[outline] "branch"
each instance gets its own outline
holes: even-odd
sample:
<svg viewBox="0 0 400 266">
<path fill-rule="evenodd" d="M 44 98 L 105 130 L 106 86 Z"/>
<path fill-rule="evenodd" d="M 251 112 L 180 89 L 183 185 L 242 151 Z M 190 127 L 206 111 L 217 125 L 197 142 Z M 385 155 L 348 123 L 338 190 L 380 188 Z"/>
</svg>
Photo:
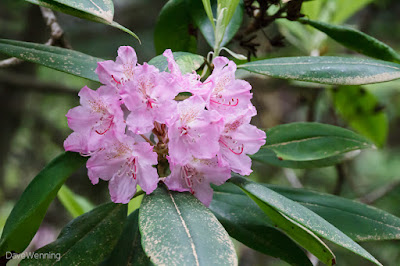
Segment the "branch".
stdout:
<svg viewBox="0 0 400 266">
<path fill-rule="evenodd" d="M 382 198 L 388 194 L 399 186 L 400 186 L 400 180 L 396 180 L 392 182 L 376 189 L 369 193 L 368 193 L 360 198 L 358 199 L 362 202 L 366 204 L 372 204 L 378 200 Z"/>
<path fill-rule="evenodd" d="M 64 33 L 62 29 L 58 23 L 54 13 L 51 9 L 43 7 L 40 6 L 40 9 L 47 26 L 49 27 L 51 36 L 49 40 L 44 44 L 49 45 L 55 45 L 58 41 L 60 45 L 60 46 L 66 48 L 70 49 L 72 48 L 70 44 L 66 42 L 65 38 L 64 37 Z"/>
<path fill-rule="evenodd" d="M 50 82 L 42 82 L 28 75 L 14 73 L 8 72 L 0 72 L 0 84 L 12 85 L 12 89 L 19 89 L 32 91 L 42 93 L 64 94 L 73 95 L 77 95 L 78 91 L 75 89 L 59 84 L 54 84 Z"/>
<path fill-rule="evenodd" d="M 0 68 L 6 68 L 4 67 L 14 66 L 19 64 L 23 62 L 23 60 L 13 57 L 11 58 L 10 58 L 0 61 Z"/>
<path fill-rule="evenodd" d="M 54 45 L 58 45 L 63 48 L 72 49 L 71 45 L 66 41 L 64 37 L 64 33 L 57 21 L 53 11 L 50 9 L 42 7 L 40 7 L 41 12 L 47 26 L 49 27 L 50 31 L 50 38 L 45 43 L 45 45 L 53 46 Z M 23 60 L 13 57 L 0 61 L 0 68 L 2 68 L 14 66 L 24 62 Z"/>
<path fill-rule="evenodd" d="M 337 175 L 337 179 L 335 187 L 333 193 L 335 195 L 340 195 L 341 192 L 346 178 L 346 174 L 345 172 L 343 163 L 340 163 L 335 166 L 336 167 Z"/>
<path fill-rule="evenodd" d="M 284 172 L 286 178 L 292 187 L 297 188 L 303 188 L 303 186 L 293 170 L 288 168 L 283 168 L 283 172 Z"/>
</svg>

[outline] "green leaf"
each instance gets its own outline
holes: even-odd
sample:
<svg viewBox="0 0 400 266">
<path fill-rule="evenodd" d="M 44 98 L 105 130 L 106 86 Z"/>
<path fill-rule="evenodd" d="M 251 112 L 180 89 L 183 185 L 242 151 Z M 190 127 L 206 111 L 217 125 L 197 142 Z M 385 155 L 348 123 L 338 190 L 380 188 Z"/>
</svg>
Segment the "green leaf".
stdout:
<svg viewBox="0 0 400 266">
<path fill-rule="evenodd" d="M 303 3 L 302 4 L 301 8 L 302 14 L 304 14 L 308 17 L 312 19 L 316 19 L 318 18 L 320 14 L 324 4 L 326 3 L 326 0 L 320 0 L 318 1 L 306 1 Z M 333 0 L 328 0 L 331 1 Z"/>
<path fill-rule="evenodd" d="M 400 218 L 377 208 L 352 200 L 324 193 L 317 192 L 305 189 L 299 189 L 267 184 L 261 184 L 272 190 L 291 200 L 301 204 L 326 220 L 355 241 L 367 241 L 400 240 Z M 219 214 L 218 219 L 225 225 L 220 216 L 224 219 L 235 222 L 248 228 L 255 228 L 260 225 L 268 224 L 272 227 L 272 223 L 266 216 L 266 220 L 260 221 L 263 217 L 262 212 L 254 202 L 246 196 L 244 192 L 229 182 L 220 186 L 214 186 L 214 197 L 210 207 L 213 212 Z M 241 217 L 247 217 L 243 220 Z"/>
<path fill-rule="evenodd" d="M 25 190 L 16 204 L 6 222 L 0 241 L 0 256 L 2 256 L 8 251 L 22 252 L 29 244 L 39 227 L 46 213 L 48 207 L 56 196 L 58 191 L 69 176 L 86 163 L 86 159 L 75 153 L 67 152 L 60 155 L 46 166 L 31 182 Z"/>
<path fill-rule="evenodd" d="M 355 1 L 341 0 L 336 0 L 336 2 L 337 10 L 341 12 L 335 12 L 332 22 L 336 24 L 339 24 L 345 21 L 351 16 L 364 7 L 368 4 L 372 2 L 374 0 L 359 0 Z M 315 1 L 313 2 L 317 2 L 319 1 Z"/>
<path fill-rule="evenodd" d="M 57 195 L 58 198 L 63 205 L 68 211 L 73 218 L 75 218 L 93 209 L 94 205 L 85 198 L 81 196 L 76 194 L 72 191 L 65 185 L 63 185 L 59 191 Z"/>
<path fill-rule="evenodd" d="M 251 200 L 238 188 L 232 184 L 227 183 L 221 186 L 214 186 L 214 192 L 213 199 L 210 205 L 210 209 L 226 229 L 230 236 L 241 242 L 251 248 L 268 255 L 282 259 L 292 265 L 312 265 L 308 258 L 301 248 L 292 240 L 274 226 L 272 222 L 255 203 Z M 235 194 L 231 190 L 236 192 Z"/>
<path fill-rule="evenodd" d="M 307 229 L 281 213 L 263 202 L 253 195 L 248 192 L 248 195 L 268 216 L 273 222 L 275 226 L 283 231 L 300 245 L 312 254 L 316 256 L 319 260 L 325 264 L 330 266 L 335 264 L 335 256 L 325 243 L 321 240 L 313 233 Z"/>
<path fill-rule="evenodd" d="M 18 41 L 4 39 L 0 39 L 0 53 L 11 56 L 30 62 L 35 63 L 54 69 L 91 80 L 99 82 L 96 72 L 94 72 L 97 66 L 97 63 L 104 60 L 99 58 L 93 57 L 83 53 L 62 48 L 33 43 Z"/>
<path fill-rule="evenodd" d="M 301 205 L 283 196 L 260 184 L 258 184 L 242 177 L 234 176 L 230 180 L 238 186 L 248 195 L 253 199 L 256 199 L 256 203 L 262 208 L 266 205 L 272 208 L 303 226 L 307 228 L 315 234 L 349 250 L 365 258 L 378 265 L 382 265 L 370 254 L 346 235 L 331 224 L 313 212 Z"/>
<path fill-rule="evenodd" d="M 36 253 L 59 253 L 61 258 L 58 262 L 56 258 L 24 259 L 20 265 L 97 265 L 105 259 L 112 251 L 123 229 L 124 224 L 126 220 L 127 210 L 127 205 L 117 204 L 111 202 L 102 205 L 87 213 L 78 217 L 65 226 L 58 237 L 57 240 L 37 250 Z"/>
<path fill-rule="evenodd" d="M 303 161 L 287 160 L 279 159 L 273 150 L 263 147 L 255 154 L 250 156 L 253 160 L 258 162 L 270 164 L 276 166 L 285 168 L 302 169 L 319 168 L 331 166 L 352 158 L 359 154 L 359 150 L 353 151 L 339 155 L 328 157 L 323 159 Z"/>
<path fill-rule="evenodd" d="M 104 266 L 109 265 L 133 265 L 137 266 L 148 265 L 152 265 L 149 259 L 144 252 L 141 243 L 141 238 L 138 225 L 139 210 L 135 210 L 134 212 L 129 215 L 127 219 L 122 233 L 118 241 L 109 257 L 100 265 Z"/>
<path fill-rule="evenodd" d="M 25 0 L 25 1 L 61 12 L 77 17 L 88 20 L 112 26 L 122 30 L 128 33 L 140 41 L 136 34 L 127 29 L 119 24 L 113 21 L 114 13 L 114 6 L 112 0 Z"/>
<path fill-rule="evenodd" d="M 309 122 L 298 122 L 280 125 L 266 131 L 267 138 L 267 142 L 264 147 L 275 152 L 278 158 L 282 160 L 303 161 L 310 161 L 324 159 L 346 153 L 351 151 L 369 148 L 373 148 L 373 144 L 363 137 L 349 130 L 340 127 L 324 124 Z"/>
<path fill-rule="evenodd" d="M 208 18 L 213 28 L 214 30 L 215 28 L 215 24 L 213 14 L 211 7 L 211 3 L 210 0 L 202 0 L 203 5 L 204 7 L 204 11 L 205 11 Z M 191 1 L 194 2 L 199 2 L 197 1 Z"/>
<path fill-rule="evenodd" d="M 355 51 L 368 56 L 387 61 L 400 62 L 400 55 L 390 47 L 384 43 L 376 39 L 375 38 L 355 29 L 349 27 L 329 24 L 327 23 L 301 18 L 298 20 L 303 23 L 307 24 L 323 32 L 336 41 L 348 48 Z"/>
<path fill-rule="evenodd" d="M 237 265 L 237 258 L 233 244 L 229 236 L 222 226 L 208 208 L 207 208 L 190 193 L 183 193 L 168 191 L 163 187 L 159 187 L 151 194 L 144 197 L 140 210 L 139 219 L 139 226 L 142 238 L 142 243 L 144 250 L 154 264 L 159 265 Z"/>
<path fill-rule="evenodd" d="M 306 81 L 319 83 L 341 85 L 358 85 L 376 83 L 388 81 L 400 78 L 400 64 L 377 60 L 345 57 L 324 56 L 314 57 L 303 56 L 305 57 L 287 57 L 261 60 L 239 65 L 238 68 L 244 69 L 255 73 L 278 78 Z"/>
<path fill-rule="evenodd" d="M 222 41 L 224 35 L 226 31 L 226 29 L 232 18 L 236 10 L 239 3 L 239 0 L 218 0 L 217 3 L 217 12 L 218 18 L 217 16 L 216 35 L 216 41 Z M 222 16 L 222 18 L 219 17 Z"/>
<path fill-rule="evenodd" d="M 199 29 L 205 38 L 208 44 L 212 47 L 214 47 L 215 43 L 214 28 L 208 19 L 207 15 L 201 7 L 200 1 L 195 1 L 191 0 L 193 1 L 189 1 L 190 5 L 190 11 L 193 19 Z M 234 37 L 236 33 L 239 29 L 243 19 L 244 6 L 241 2 L 237 7 L 226 29 L 224 36 L 220 45 L 224 46 Z M 216 10 L 217 8 L 216 1 L 213 1 L 212 9 Z"/>
<path fill-rule="evenodd" d="M 180 68 L 180 69 L 183 75 L 184 74 L 189 73 L 198 69 L 199 69 L 204 62 L 205 61 L 204 57 L 199 55 L 185 52 L 174 52 L 173 54 L 175 60 Z M 160 55 L 153 58 L 148 62 L 150 65 L 154 65 L 156 67 L 161 71 L 168 71 L 168 63 L 166 57 L 162 55 Z"/>
<path fill-rule="evenodd" d="M 272 185 L 268 185 L 269 188 L 282 195 L 292 200 L 301 204 L 322 217 L 337 228 L 356 241 L 400 240 L 400 218 L 390 214 L 382 210 L 351 200 L 336 196 L 304 189 L 296 189 Z"/>
<path fill-rule="evenodd" d="M 185 0 L 169 0 L 161 10 L 155 29 L 154 36 L 154 41 L 157 54 L 162 54 L 165 49 L 170 49 L 173 51 L 183 51 L 196 53 L 197 42 L 191 17 Z"/>
<path fill-rule="evenodd" d="M 381 105 L 379 103 L 375 96 L 367 90 L 358 86 L 342 86 L 332 91 L 333 102 L 336 110 L 339 114 L 352 128 L 372 141 L 378 146 L 382 147 L 386 141 L 389 125 L 388 118 Z"/>
</svg>

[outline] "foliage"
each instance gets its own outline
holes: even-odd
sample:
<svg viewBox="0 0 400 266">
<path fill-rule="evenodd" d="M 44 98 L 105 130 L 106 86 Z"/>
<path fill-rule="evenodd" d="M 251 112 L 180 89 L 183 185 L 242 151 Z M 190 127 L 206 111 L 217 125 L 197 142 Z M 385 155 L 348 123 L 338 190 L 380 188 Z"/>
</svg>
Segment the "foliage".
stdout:
<svg viewBox="0 0 400 266">
<path fill-rule="evenodd" d="M 302 81 L 313 83 L 299 86 L 302 91 L 323 90 L 325 99 L 342 121 L 357 132 L 335 125 L 317 123 L 313 120 L 278 125 L 265 130 L 267 142 L 258 152 L 252 155 L 254 174 L 247 178 L 234 173 L 226 184 L 212 186 L 214 197 L 208 208 L 190 193 L 171 191 L 164 185 L 165 177 L 161 178 L 157 188 L 151 193 L 144 196 L 142 202 L 136 198 L 144 193 L 141 189 L 134 195 L 131 204 L 137 206 L 128 212 L 128 204 L 105 203 L 98 206 L 63 183 L 88 160 L 77 153 L 65 152 L 49 163 L 29 184 L 13 208 L 4 226 L 0 240 L 0 256 L 3 260 L 9 252 L 23 253 L 37 232 L 51 203 L 57 197 L 73 219 L 64 227 L 56 240 L 36 250 L 36 253 L 61 253 L 60 260 L 28 258 L 21 261 L 21 265 L 69 264 L 74 265 L 175 265 L 238 265 L 238 258 L 231 237 L 257 251 L 282 260 L 292 265 L 312 265 L 306 253 L 312 254 L 325 265 L 342 264 L 333 244 L 357 255 L 360 260 L 382 265 L 359 241 L 400 240 L 400 219 L 386 211 L 338 196 L 309 190 L 269 184 L 257 181 L 269 174 L 255 169 L 266 165 L 275 169 L 308 169 L 332 166 L 340 171 L 341 167 L 361 152 L 384 147 L 388 137 L 389 117 L 381 105 L 382 97 L 361 86 L 400 79 L 400 55 L 385 43 L 359 30 L 340 24 L 371 1 L 303 1 L 251 1 L 169 0 L 160 11 L 154 31 L 155 56 L 149 61 L 149 65 L 161 72 L 173 72 L 170 61 L 160 54 L 166 49 L 172 49 L 180 75 L 200 75 L 203 81 L 213 73 L 215 58 L 225 51 L 233 58 L 242 60 L 244 56 L 227 48 L 236 39 L 247 48 L 249 62 L 236 64 L 245 77 L 255 74 L 297 82 Z M 0 39 L 0 53 L 99 83 L 95 70 L 103 59 L 69 49 L 43 44 L 5 39 Z M 138 38 L 133 32 L 114 21 L 114 4 L 108 0 L 73 1 L 25 0 L 28 2 L 81 18 L 113 26 Z M 243 38 L 255 29 L 261 29 L 276 22 L 287 40 L 298 46 L 307 56 L 297 56 L 256 59 L 251 57 L 257 45 Z M 375 59 L 337 54 L 330 56 L 314 56 L 322 54 L 328 37 L 350 50 Z M 198 37 L 200 33 L 212 50 L 206 57 L 200 54 Z M 257 22 L 240 32 L 246 24 L 245 13 Z M 189 97 L 191 93 L 180 93 L 175 99 L 181 101 Z M 154 142 L 154 134 L 149 137 L 148 142 Z M 256 90 L 252 99 L 259 100 Z M 329 246 L 322 239 L 329 241 Z"/>
</svg>

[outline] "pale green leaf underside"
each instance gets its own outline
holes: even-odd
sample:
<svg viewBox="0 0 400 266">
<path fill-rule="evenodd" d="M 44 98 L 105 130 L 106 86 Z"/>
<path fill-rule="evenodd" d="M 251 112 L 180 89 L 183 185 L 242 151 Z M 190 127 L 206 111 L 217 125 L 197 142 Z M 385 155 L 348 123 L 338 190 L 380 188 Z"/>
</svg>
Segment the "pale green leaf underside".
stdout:
<svg viewBox="0 0 400 266">
<path fill-rule="evenodd" d="M 77 17 L 84 19 L 109 25 L 122 30 L 126 32 L 134 37 L 140 41 L 137 35 L 128 29 L 117 23 L 113 21 L 114 13 L 114 6 L 112 0 L 25 0 L 25 1 L 61 12 Z"/>
</svg>

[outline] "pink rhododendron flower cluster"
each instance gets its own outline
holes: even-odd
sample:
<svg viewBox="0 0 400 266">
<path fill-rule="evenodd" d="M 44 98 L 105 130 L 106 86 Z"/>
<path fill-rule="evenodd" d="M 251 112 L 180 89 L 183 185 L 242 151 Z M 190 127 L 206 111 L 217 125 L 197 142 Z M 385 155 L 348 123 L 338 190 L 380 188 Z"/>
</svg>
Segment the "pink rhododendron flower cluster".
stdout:
<svg viewBox="0 0 400 266">
<path fill-rule="evenodd" d="M 99 183 L 99 179 L 109 181 L 109 189 L 112 201 L 119 203 L 128 203 L 135 193 L 137 184 L 148 194 L 155 190 L 160 180 L 171 190 L 190 192 L 206 205 L 210 204 L 213 192 L 210 183 L 221 185 L 229 179 L 233 171 L 245 176 L 251 173 L 251 160 L 247 155 L 256 153 L 265 142 L 265 133 L 249 123 L 251 118 L 256 115 L 256 110 L 250 101 L 252 97 L 250 83 L 235 78 L 236 64 L 223 57 L 217 57 L 213 60 L 214 70 L 204 83 L 196 73 L 182 74 L 169 49 L 162 54 L 167 58 L 169 72 L 161 72 L 155 67 L 146 63 L 139 65 L 133 48 L 124 45 L 118 49 L 116 61 L 99 62 L 96 71 L 103 86 L 94 91 L 85 86 L 79 93 L 80 105 L 70 110 L 67 115 L 69 127 L 74 131 L 64 142 L 65 150 L 77 152 L 90 157 L 87 162 L 88 176 L 93 184 Z M 180 92 L 190 92 L 191 96 L 179 101 L 174 99 Z"/>
</svg>

